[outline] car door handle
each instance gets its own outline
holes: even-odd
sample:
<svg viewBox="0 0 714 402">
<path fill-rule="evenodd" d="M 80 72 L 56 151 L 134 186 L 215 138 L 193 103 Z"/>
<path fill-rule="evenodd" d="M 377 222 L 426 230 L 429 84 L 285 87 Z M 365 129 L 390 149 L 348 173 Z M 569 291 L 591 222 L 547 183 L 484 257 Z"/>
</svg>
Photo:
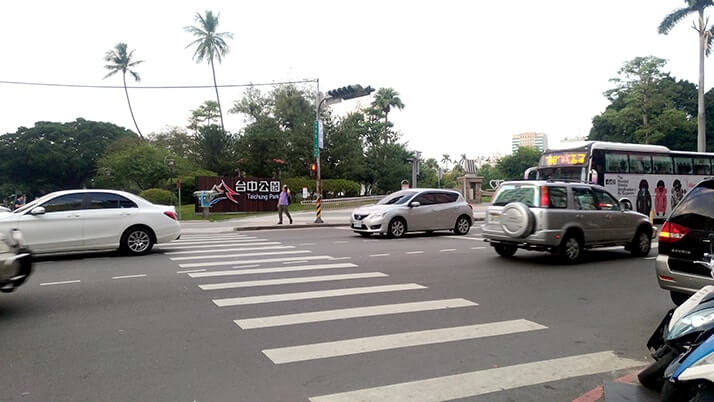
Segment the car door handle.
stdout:
<svg viewBox="0 0 714 402">
<path fill-rule="evenodd" d="M 129 216 L 132 214 L 129 212 L 125 212 L 120 214 L 122 215 L 120 216 Z"/>
<path fill-rule="evenodd" d="M 575 217 L 577 219 L 581 219 L 583 218 L 583 214 L 576 214 Z"/>
</svg>

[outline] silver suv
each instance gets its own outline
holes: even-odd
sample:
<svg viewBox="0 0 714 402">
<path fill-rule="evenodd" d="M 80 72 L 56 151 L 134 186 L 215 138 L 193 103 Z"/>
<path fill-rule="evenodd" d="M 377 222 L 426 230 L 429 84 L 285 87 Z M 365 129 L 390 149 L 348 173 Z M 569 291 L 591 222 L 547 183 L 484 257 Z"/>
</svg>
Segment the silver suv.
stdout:
<svg viewBox="0 0 714 402">
<path fill-rule="evenodd" d="M 487 209 L 485 223 L 482 227 L 484 237 L 500 256 L 510 257 L 520 248 L 531 250 L 548 251 L 560 257 L 566 262 L 573 263 L 579 260 L 584 248 L 623 246 L 635 256 L 646 256 L 650 251 L 653 228 L 647 216 L 633 211 L 631 202 L 625 198 L 618 202 L 604 187 L 583 183 L 540 181 L 516 181 L 503 183 L 494 198 L 493 205 Z"/>
</svg>

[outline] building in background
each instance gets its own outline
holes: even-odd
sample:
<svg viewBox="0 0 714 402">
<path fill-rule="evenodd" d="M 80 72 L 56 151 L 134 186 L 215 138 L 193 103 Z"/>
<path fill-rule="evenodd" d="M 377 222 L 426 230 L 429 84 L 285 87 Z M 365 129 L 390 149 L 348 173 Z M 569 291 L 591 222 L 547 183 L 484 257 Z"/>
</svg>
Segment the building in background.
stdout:
<svg viewBox="0 0 714 402">
<path fill-rule="evenodd" d="M 535 148 L 541 152 L 543 152 L 548 147 L 547 135 L 543 133 L 529 132 L 525 132 L 527 133 L 515 134 L 512 137 L 512 152 L 516 152 L 518 148 L 522 146 L 526 146 Z"/>
</svg>

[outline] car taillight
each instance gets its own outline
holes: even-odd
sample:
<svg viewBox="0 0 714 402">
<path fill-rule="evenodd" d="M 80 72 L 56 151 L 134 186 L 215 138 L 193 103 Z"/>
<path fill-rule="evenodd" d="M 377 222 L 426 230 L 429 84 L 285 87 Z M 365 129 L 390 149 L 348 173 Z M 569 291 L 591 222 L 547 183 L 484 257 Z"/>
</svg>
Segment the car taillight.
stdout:
<svg viewBox="0 0 714 402">
<path fill-rule="evenodd" d="M 690 231 L 690 229 L 681 225 L 667 221 L 662 227 L 659 236 L 659 242 L 670 243 L 678 242 L 687 235 Z"/>
<path fill-rule="evenodd" d="M 165 215 L 174 220 L 177 220 L 177 217 L 175 212 L 171 211 L 165 211 L 164 214 Z"/>
<path fill-rule="evenodd" d="M 540 190 L 541 190 L 540 195 L 540 207 L 543 208 L 549 208 L 549 198 L 548 187 L 546 186 L 542 186 Z"/>
</svg>

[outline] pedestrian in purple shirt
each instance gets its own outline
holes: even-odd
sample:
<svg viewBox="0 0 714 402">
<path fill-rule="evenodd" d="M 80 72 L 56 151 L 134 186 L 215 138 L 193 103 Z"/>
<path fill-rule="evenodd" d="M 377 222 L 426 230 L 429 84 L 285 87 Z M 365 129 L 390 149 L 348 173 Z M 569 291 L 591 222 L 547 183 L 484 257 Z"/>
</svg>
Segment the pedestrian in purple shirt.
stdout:
<svg viewBox="0 0 714 402">
<path fill-rule="evenodd" d="M 278 205 L 277 204 L 279 215 L 279 220 L 278 224 L 283 224 L 283 213 L 285 213 L 289 219 L 291 225 L 293 222 L 292 218 L 288 211 L 288 207 L 290 202 L 290 193 L 287 185 L 283 185 L 282 190 L 279 196 Z"/>
</svg>

